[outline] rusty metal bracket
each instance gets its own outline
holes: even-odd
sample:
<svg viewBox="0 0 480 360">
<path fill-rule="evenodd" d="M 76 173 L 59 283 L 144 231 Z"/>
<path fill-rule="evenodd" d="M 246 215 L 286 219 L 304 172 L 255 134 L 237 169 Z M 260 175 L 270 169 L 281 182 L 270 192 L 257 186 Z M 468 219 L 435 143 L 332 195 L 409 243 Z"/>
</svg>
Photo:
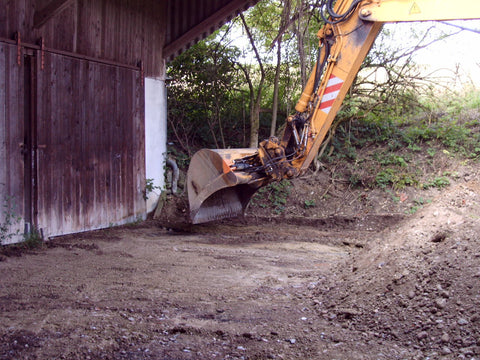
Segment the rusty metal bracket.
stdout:
<svg viewBox="0 0 480 360">
<path fill-rule="evenodd" d="M 15 35 L 15 39 L 17 47 L 17 62 L 18 66 L 21 66 L 22 62 L 22 50 L 21 37 L 20 32 L 16 32 Z"/>
<path fill-rule="evenodd" d="M 40 58 L 41 70 L 44 70 L 45 64 L 45 41 L 43 37 L 40 37 Z"/>
<path fill-rule="evenodd" d="M 144 85 L 144 74 L 145 74 L 143 61 L 141 59 L 138 63 L 138 66 L 140 70 L 141 84 L 142 88 Z"/>
</svg>

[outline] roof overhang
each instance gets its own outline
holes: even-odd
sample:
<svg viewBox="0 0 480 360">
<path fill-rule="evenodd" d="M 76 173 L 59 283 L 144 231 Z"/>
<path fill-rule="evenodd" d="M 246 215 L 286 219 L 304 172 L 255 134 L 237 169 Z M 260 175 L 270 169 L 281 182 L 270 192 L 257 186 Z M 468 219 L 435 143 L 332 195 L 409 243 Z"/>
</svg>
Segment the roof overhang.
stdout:
<svg viewBox="0 0 480 360">
<path fill-rule="evenodd" d="M 181 1 L 169 1 L 166 41 L 163 50 L 163 58 L 170 60 L 209 35 L 242 12 L 259 2 L 261 0 L 234 0 L 212 1 L 185 0 Z M 200 9 L 199 4 L 203 5 Z"/>
</svg>

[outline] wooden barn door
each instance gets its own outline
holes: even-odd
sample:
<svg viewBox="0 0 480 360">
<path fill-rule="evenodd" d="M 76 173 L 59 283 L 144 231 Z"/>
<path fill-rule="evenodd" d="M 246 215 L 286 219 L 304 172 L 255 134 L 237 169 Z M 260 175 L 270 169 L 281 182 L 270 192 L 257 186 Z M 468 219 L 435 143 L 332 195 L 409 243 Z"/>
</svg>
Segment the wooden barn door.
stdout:
<svg viewBox="0 0 480 360">
<path fill-rule="evenodd" d="M 0 42 L 0 231 L 0 240 L 4 244 L 21 241 L 25 224 L 25 218 L 28 217 L 29 211 L 25 206 L 26 198 L 24 188 L 25 177 L 24 179 L 25 167 L 29 165 L 25 160 L 25 156 L 28 152 L 25 146 L 25 117 L 28 116 L 25 111 L 25 72 L 23 51 L 16 46 Z"/>
<path fill-rule="evenodd" d="M 116 66 L 59 54 L 45 53 L 42 61 L 37 61 L 36 102 L 37 184 L 36 223 L 46 237 L 101 228 L 128 222 L 145 216 L 145 201 L 143 197 L 145 185 L 144 130 L 144 113 L 143 84 L 140 71 L 126 67 Z"/>
</svg>

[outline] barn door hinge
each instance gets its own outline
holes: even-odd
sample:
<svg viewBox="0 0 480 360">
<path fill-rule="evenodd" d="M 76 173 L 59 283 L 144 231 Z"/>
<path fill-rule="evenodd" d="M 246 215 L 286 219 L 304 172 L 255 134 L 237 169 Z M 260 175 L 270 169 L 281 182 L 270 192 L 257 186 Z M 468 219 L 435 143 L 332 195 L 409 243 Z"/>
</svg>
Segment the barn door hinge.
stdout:
<svg viewBox="0 0 480 360">
<path fill-rule="evenodd" d="M 21 66 L 22 62 L 22 50 L 21 37 L 20 32 L 16 32 L 15 35 L 15 39 L 17 47 L 17 62 L 18 66 Z"/>
<path fill-rule="evenodd" d="M 40 58 L 41 70 L 44 70 L 45 64 L 45 41 L 43 37 L 40 37 Z"/>
<path fill-rule="evenodd" d="M 140 70 L 141 84 L 142 88 L 144 85 L 144 66 L 143 61 L 140 60 L 138 63 L 138 66 Z"/>
</svg>

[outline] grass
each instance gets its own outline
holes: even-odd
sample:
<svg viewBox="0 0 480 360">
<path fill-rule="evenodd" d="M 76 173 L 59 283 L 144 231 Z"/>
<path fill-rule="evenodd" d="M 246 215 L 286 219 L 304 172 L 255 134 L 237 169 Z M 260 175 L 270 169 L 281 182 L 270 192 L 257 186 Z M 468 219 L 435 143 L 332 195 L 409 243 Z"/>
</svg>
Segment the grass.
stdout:
<svg viewBox="0 0 480 360">
<path fill-rule="evenodd" d="M 441 159 L 450 158 L 466 161 L 480 161 L 480 91 L 471 90 L 459 97 L 445 96 L 422 100 L 422 106 L 399 115 L 398 110 L 385 111 L 388 117 L 371 114 L 338 126 L 332 144 L 335 149 L 333 157 L 324 156 L 321 160 L 328 163 L 345 160 L 350 168 L 349 183 L 353 186 L 396 190 L 411 186 L 425 189 L 432 188 L 442 188 L 449 186 L 452 176 L 448 174 L 432 177 L 427 174 L 441 172 Z M 352 160 L 361 167 L 351 165 Z M 366 149 L 373 149 L 369 153 Z"/>
<path fill-rule="evenodd" d="M 26 249 L 31 249 L 42 248 L 44 244 L 43 237 L 41 233 L 35 229 L 33 231 L 28 234 L 24 234 L 24 241 L 18 245 Z"/>
</svg>

